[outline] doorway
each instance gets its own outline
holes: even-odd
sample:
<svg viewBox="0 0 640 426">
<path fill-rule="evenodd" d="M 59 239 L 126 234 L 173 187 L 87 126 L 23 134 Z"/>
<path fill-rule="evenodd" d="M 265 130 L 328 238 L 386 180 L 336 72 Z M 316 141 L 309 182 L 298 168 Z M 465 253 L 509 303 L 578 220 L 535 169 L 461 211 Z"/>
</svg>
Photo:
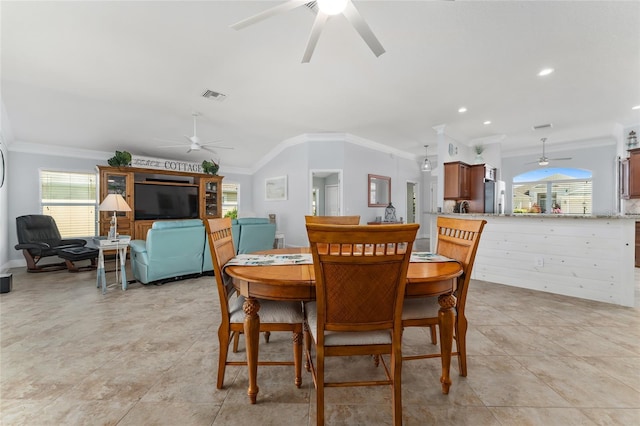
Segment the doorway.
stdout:
<svg viewBox="0 0 640 426">
<path fill-rule="evenodd" d="M 310 189 L 309 191 L 311 199 L 309 211 L 311 215 L 318 216 L 340 216 L 342 213 L 342 170 L 310 170 Z"/>
<path fill-rule="evenodd" d="M 417 200 L 417 196 L 416 191 L 417 184 L 414 182 L 407 181 L 406 186 L 406 213 L 407 211 L 406 223 L 416 223 Z"/>
</svg>

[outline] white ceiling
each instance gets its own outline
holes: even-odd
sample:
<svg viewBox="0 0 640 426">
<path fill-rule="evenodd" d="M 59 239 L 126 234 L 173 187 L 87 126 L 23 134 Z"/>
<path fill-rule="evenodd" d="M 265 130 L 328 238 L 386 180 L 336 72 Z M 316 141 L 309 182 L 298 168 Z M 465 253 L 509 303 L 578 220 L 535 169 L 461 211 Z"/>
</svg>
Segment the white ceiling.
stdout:
<svg viewBox="0 0 640 426">
<path fill-rule="evenodd" d="M 315 15 L 303 6 L 236 32 L 228 26 L 283 1 L 203 1 L 19 2 L 1 1 L 1 94 L 8 120 L 1 126 L 11 145 L 40 144 L 105 151 L 126 150 L 139 155 L 197 161 L 212 157 L 210 153 L 161 148 L 159 138 L 185 142 L 183 135 L 192 135 L 192 111 L 199 111 L 198 134 L 202 140 L 220 140 L 236 149 L 217 151 L 224 166 L 250 169 L 280 142 L 306 133 L 333 132 L 347 133 L 420 156 L 424 154 L 423 144 L 435 142 L 434 126 L 446 123 L 445 134 L 462 143 L 472 144 L 479 139 L 502 135 L 503 152 L 539 145 L 540 134 L 531 129 L 535 124 L 554 123 L 547 144 L 613 136 L 616 125 L 626 127 L 640 124 L 640 111 L 630 107 L 640 104 L 640 1 L 353 1 L 387 51 L 377 59 L 342 15 L 328 20 L 309 65 L 300 62 Z M 206 88 L 228 95 L 222 103 L 200 97 Z M 545 66 L 557 71 L 544 79 L 535 74 Z M 456 111 L 463 105 L 469 109 L 464 115 Z"/>
</svg>

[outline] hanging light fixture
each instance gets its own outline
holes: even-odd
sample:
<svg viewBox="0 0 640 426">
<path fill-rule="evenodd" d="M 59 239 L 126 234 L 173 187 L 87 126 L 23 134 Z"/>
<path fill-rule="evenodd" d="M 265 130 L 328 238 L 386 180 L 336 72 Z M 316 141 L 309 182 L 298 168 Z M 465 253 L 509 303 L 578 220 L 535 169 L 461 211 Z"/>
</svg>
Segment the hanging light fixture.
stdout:
<svg viewBox="0 0 640 426">
<path fill-rule="evenodd" d="M 631 131 L 628 136 L 627 138 L 628 140 L 628 148 L 634 148 L 638 145 L 636 133 L 635 131 Z"/>
<path fill-rule="evenodd" d="M 432 168 L 431 164 L 427 156 L 428 152 L 427 147 L 428 149 L 428 145 L 424 145 L 425 149 L 425 158 L 423 164 L 422 162 L 421 171 L 424 172 L 429 172 L 433 169 Z"/>
</svg>

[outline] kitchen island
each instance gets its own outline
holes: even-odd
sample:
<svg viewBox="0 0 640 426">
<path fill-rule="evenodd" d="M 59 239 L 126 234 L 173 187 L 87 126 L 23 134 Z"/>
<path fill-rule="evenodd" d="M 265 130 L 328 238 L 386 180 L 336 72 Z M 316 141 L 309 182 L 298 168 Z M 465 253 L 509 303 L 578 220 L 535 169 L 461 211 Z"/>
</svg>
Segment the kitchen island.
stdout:
<svg viewBox="0 0 640 426">
<path fill-rule="evenodd" d="M 432 213 L 431 242 L 435 241 L 435 221 L 438 215 L 474 219 L 483 219 L 487 220 L 477 252 L 472 278 L 502 284 L 633 307 L 635 298 L 634 266 L 635 244 L 635 222 L 640 219 L 640 215 L 590 216 L 523 214 L 500 215 L 488 214 L 442 214 Z"/>
</svg>

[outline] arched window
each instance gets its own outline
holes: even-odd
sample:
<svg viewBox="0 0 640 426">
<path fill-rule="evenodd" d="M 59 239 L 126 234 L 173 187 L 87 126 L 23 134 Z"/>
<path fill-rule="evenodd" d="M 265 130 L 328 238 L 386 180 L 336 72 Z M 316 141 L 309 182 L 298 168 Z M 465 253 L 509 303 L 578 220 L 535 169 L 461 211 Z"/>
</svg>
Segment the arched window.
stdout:
<svg viewBox="0 0 640 426">
<path fill-rule="evenodd" d="M 515 176 L 513 180 L 513 213 L 528 213 L 567 214 L 576 215 L 592 213 L 592 172 L 588 170 L 569 168 L 540 168 Z"/>
</svg>

